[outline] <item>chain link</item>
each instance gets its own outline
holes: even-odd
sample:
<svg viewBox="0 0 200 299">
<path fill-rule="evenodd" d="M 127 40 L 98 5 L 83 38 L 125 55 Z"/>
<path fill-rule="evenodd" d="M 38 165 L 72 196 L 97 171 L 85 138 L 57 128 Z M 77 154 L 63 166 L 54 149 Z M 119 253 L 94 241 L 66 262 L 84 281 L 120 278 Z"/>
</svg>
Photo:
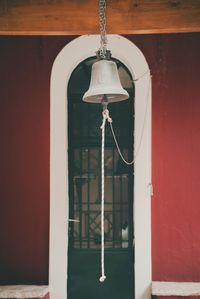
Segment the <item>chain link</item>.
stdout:
<svg viewBox="0 0 200 299">
<path fill-rule="evenodd" d="M 106 27 L 106 14 L 105 16 L 106 10 L 106 0 L 99 0 L 99 19 L 100 37 L 100 50 L 99 48 L 100 56 L 103 60 L 104 59 L 106 58 L 107 44 Z"/>
</svg>

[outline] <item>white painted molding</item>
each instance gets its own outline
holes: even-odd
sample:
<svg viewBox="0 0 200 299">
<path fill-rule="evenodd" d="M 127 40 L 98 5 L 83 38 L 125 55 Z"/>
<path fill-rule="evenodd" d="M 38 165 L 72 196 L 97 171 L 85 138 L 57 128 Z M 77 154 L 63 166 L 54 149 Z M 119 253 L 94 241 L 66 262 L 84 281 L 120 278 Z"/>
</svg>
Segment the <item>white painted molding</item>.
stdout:
<svg viewBox="0 0 200 299">
<path fill-rule="evenodd" d="M 4 286 L 0 286 L 0 298 L 18 298 L 16 299 L 25 298 L 42 298 L 46 295 L 48 294 L 49 290 L 48 286 L 30 285 L 8 285 Z"/>
<path fill-rule="evenodd" d="M 67 126 L 68 122 L 67 117 L 67 86 L 72 72 L 78 64 L 89 57 L 94 56 L 99 47 L 99 36 L 95 35 L 89 35 L 78 37 L 64 47 L 55 59 L 52 70 L 51 80 L 50 129 L 50 250 L 49 273 L 50 293 L 51 299 L 67 299 L 67 263 L 68 241 L 68 167 L 67 160 L 68 145 Z M 134 145 L 136 152 L 139 146 L 141 147 L 134 166 L 134 220 L 135 248 L 135 299 L 149 299 L 151 295 L 151 213 L 150 207 L 151 163 L 151 84 L 148 66 L 144 56 L 138 48 L 130 41 L 122 36 L 114 35 L 108 35 L 108 49 L 111 49 L 113 57 L 120 60 L 130 71 L 135 82 L 135 118 Z M 145 117 L 146 114 L 145 126 L 143 126 Z M 143 130 L 143 137 L 141 142 L 141 136 Z"/>
<path fill-rule="evenodd" d="M 152 295 L 161 296 L 199 296 L 200 294 L 200 283 L 198 282 L 169 282 L 153 281 L 152 284 Z"/>
</svg>

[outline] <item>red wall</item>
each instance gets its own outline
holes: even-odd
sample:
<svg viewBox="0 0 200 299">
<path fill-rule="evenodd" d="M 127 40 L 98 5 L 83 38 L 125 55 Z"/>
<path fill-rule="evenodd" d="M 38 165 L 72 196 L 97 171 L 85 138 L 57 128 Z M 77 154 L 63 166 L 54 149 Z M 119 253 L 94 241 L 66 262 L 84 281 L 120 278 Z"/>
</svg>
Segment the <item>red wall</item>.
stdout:
<svg viewBox="0 0 200 299">
<path fill-rule="evenodd" d="M 0 37 L 0 44 L 0 166 L 0 238 L 1 242 L 0 251 L 0 283 L 48 283 L 48 254 L 49 224 L 49 113 L 50 109 L 49 100 L 49 84 L 51 68 L 56 55 L 65 43 L 48 39 L 37 37 Z"/>
<path fill-rule="evenodd" d="M 72 37 L 0 37 L 0 44 L 0 221 L 0 283 L 48 283 L 48 241 L 49 217 L 49 83 L 52 64 L 56 56 L 62 48 Z M 199 57 L 200 49 L 200 34 L 181 34 L 179 35 L 163 35 L 133 36 L 129 37 L 143 52 L 150 66 L 153 76 L 153 131 L 152 140 L 153 152 L 152 159 L 154 195 L 152 201 L 152 240 L 153 280 L 183 281 L 200 281 L 200 161 L 200 61 Z"/>
<path fill-rule="evenodd" d="M 200 281 L 200 61 L 199 57 L 200 49 L 200 34 L 194 34 L 183 36 L 185 35 L 166 36 L 161 40 L 163 50 L 160 55 L 160 68 L 152 65 L 153 81 L 153 137 L 152 141 L 153 149 L 153 177 L 154 195 L 152 201 L 152 239 L 153 261 L 153 280 L 186 281 Z M 150 65 L 153 63 L 150 57 Z"/>
</svg>

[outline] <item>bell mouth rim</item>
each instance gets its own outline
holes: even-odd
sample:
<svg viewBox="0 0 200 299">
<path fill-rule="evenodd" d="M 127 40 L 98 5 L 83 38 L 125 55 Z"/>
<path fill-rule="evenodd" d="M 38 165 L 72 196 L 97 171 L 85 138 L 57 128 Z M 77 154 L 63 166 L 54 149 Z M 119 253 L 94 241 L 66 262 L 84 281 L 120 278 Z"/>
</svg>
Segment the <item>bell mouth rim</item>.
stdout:
<svg viewBox="0 0 200 299">
<path fill-rule="evenodd" d="M 105 93 L 101 93 L 94 95 L 89 95 L 85 94 L 82 99 L 84 102 L 93 103 L 102 103 L 103 98 L 106 93 L 108 104 L 110 103 L 123 101 L 128 99 L 129 98 L 129 94 L 127 93 L 117 93 L 119 94 L 113 93 L 107 93 L 103 92 Z"/>
</svg>

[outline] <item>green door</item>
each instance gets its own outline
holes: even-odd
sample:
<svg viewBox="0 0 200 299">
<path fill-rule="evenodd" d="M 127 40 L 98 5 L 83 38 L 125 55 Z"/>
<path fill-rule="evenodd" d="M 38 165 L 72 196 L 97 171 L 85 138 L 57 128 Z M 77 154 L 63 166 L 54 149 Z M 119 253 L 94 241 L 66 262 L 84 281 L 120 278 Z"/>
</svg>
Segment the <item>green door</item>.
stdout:
<svg viewBox="0 0 200 299">
<path fill-rule="evenodd" d="M 89 86 L 91 67 L 96 58 L 90 58 L 78 65 L 72 74 L 68 88 L 68 116 L 69 122 L 68 126 L 69 150 L 69 227 L 68 270 L 68 299 L 133 299 L 134 289 L 134 261 L 133 210 L 133 186 L 134 178 L 132 166 L 127 166 L 122 162 L 114 143 L 109 126 L 106 129 L 105 156 L 105 271 L 107 278 L 103 284 L 98 281 L 101 274 L 101 229 L 100 225 L 101 201 L 101 137 L 102 107 L 98 104 L 89 104 L 82 101 L 82 96 Z M 122 152 L 126 159 L 131 160 L 133 155 L 133 144 L 134 106 L 133 102 L 134 94 L 133 82 L 129 72 L 121 62 L 117 61 L 120 76 L 123 86 L 130 94 L 129 100 L 108 105 L 113 122 L 113 126 Z"/>
</svg>

